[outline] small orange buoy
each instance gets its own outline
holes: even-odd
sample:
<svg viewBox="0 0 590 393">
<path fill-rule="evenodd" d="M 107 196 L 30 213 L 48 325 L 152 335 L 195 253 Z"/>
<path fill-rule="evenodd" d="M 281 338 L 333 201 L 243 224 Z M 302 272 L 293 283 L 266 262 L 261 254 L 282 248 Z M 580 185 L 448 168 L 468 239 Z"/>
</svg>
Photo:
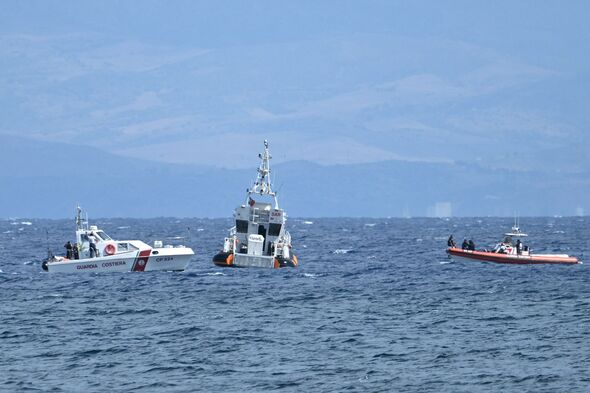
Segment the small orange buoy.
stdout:
<svg viewBox="0 0 590 393">
<path fill-rule="evenodd" d="M 280 264 L 278 260 L 279 259 L 274 259 L 274 268 L 280 268 Z"/>
<path fill-rule="evenodd" d="M 292 257 L 292 261 L 294 266 L 298 266 L 298 259 L 294 254 Z"/>
<path fill-rule="evenodd" d="M 228 256 L 226 260 L 227 265 L 230 266 L 233 264 L 233 260 L 234 256 L 235 255 L 232 254 L 228 255 Z"/>
</svg>

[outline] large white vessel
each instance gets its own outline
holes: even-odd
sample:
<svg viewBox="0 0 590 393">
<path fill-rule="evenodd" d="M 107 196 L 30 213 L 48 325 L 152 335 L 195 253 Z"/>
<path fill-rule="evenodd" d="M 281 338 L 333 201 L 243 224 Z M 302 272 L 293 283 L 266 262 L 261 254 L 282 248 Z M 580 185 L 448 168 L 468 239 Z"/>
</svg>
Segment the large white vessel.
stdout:
<svg viewBox="0 0 590 393">
<path fill-rule="evenodd" d="M 95 225 L 89 226 L 87 221 L 81 217 L 82 209 L 78 206 L 76 218 L 76 240 L 75 244 L 66 243 L 66 256 L 54 256 L 48 251 L 48 258 L 42 262 L 42 267 L 45 271 L 70 273 L 77 272 L 119 272 L 134 271 L 138 272 L 158 270 L 173 271 L 184 271 L 194 253 L 192 249 L 184 246 L 162 246 L 162 241 L 154 241 L 154 248 L 139 240 L 114 240 Z"/>
<path fill-rule="evenodd" d="M 279 206 L 277 196 L 272 188 L 269 162 L 271 158 L 268 147 L 268 142 L 264 140 L 264 153 L 258 155 L 261 161 L 258 171 L 257 178 L 253 186 L 247 190 L 246 201 L 235 209 L 235 226 L 230 229 L 229 236 L 225 238 L 223 250 L 213 257 L 213 261 L 217 266 L 230 267 L 261 267 L 268 268 L 295 267 L 299 264 L 297 258 L 291 251 L 291 235 L 285 230 L 286 214 Z M 261 200 L 265 198 L 271 202 Z"/>
</svg>

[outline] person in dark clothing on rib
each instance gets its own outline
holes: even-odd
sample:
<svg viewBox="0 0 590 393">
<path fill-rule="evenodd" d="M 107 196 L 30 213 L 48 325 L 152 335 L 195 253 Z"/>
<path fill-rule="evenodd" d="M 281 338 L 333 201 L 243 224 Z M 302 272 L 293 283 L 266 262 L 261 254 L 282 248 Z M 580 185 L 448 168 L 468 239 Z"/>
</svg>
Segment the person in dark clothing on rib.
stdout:
<svg viewBox="0 0 590 393">
<path fill-rule="evenodd" d="M 452 233 L 448 239 L 447 243 L 448 247 L 452 248 L 456 247 L 456 246 Z"/>
</svg>

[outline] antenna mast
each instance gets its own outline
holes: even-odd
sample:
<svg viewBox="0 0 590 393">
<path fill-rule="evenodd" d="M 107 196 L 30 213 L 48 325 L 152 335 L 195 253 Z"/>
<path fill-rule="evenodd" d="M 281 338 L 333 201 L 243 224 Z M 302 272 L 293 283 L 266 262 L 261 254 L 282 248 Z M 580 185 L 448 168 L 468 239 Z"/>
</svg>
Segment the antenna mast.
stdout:
<svg viewBox="0 0 590 393">
<path fill-rule="evenodd" d="M 84 225 L 88 223 L 88 219 L 87 216 L 85 221 L 82 217 L 82 209 L 78 204 L 76 210 L 77 210 L 76 219 L 76 230 L 80 230 L 84 229 Z"/>
<path fill-rule="evenodd" d="M 268 141 L 264 139 L 264 144 L 265 148 L 263 153 L 259 154 L 259 158 L 262 160 L 257 171 L 258 173 L 257 178 L 253 186 L 248 191 L 248 197 L 253 194 L 264 195 L 268 195 L 274 197 L 275 207 L 277 209 L 279 208 L 277 199 L 276 194 L 272 189 L 272 184 L 270 176 L 271 171 L 270 168 L 270 160 L 272 157 L 269 152 Z"/>
</svg>

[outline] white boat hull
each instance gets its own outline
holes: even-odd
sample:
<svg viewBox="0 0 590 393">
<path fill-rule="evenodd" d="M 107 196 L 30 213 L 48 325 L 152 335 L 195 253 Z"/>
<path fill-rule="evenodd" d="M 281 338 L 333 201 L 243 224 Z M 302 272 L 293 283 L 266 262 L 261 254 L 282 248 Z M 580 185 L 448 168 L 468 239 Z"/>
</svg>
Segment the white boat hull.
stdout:
<svg viewBox="0 0 590 393">
<path fill-rule="evenodd" d="M 271 256 L 256 256 L 244 254 L 235 254 L 233 261 L 234 266 L 239 267 L 251 267 L 270 268 L 274 268 L 274 262 L 275 258 Z"/>
<path fill-rule="evenodd" d="M 180 271 L 185 270 L 194 253 L 190 248 L 180 247 L 182 248 L 168 248 L 150 249 L 102 257 L 71 260 L 64 258 L 58 260 L 48 261 L 47 266 L 47 272 L 73 273 L 88 272 L 127 272 L 134 271 L 138 272 L 147 271 Z"/>
</svg>

